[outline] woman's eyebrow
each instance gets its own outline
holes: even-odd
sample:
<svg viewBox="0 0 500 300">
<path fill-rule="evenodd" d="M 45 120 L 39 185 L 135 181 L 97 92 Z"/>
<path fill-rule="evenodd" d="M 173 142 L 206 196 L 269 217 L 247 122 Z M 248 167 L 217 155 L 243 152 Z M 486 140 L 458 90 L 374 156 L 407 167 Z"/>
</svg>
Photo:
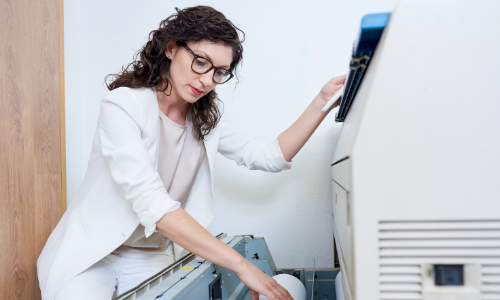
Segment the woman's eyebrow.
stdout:
<svg viewBox="0 0 500 300">
<path fill-rule="evenodd" d="M 204 54 L 199 56 L 203 56 L 210 60 L 212 63 L 213 61 L 208 54 L 201 50 L 193 50 L 195 53 L 195 55 L 197 51 L 198 52 Z M 224 66 L 215 66 L 218 68 L 229 69 L 230 66 L 226 65 L 222 65 Z"/>
</svg>

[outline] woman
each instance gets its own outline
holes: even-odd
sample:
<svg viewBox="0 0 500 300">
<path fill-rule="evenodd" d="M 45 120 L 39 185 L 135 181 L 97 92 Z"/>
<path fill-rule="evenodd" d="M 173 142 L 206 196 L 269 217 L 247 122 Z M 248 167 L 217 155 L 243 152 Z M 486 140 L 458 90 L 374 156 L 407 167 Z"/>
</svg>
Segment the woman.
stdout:
<svg viewBox="0 0 500 300">
<path fill-rule="evenodd" d="M 119 74 L 114 75 L 108 87 L 111 91 L 102 101 L 98 125 L 94 138 L 87 172 L 84 180 L 74 199 L 48 240 L 38 261 L 38 276 L 43 300 L 88 299 L 111 299 L 116 288 L 118 294 L 125 292 L 172 263 L 180 256 L 184 248 L 220 266 L 234 271 L 249 288 L 253 300 L 261 293 L 272 299 L 292 299 L 287 291 L 232 249 L 215 238 L 205 230 L 213 216 L 212 178 L 216 151 L 248 168 L 276 172 L 290 168 L 292 159 L 305 143 L 326 115 L 320 110 L 345 81 L 345 76 L 335 78 L 328 82 L 299 119 L 275 140 L 268 144 L 261 143 L 238 131 L 228 123 L 222 122 L 215 87 L 229 81 L 242 57 L 242 47 L 237 28 L 219 12 L 209 7 L 200 6 L 181 10 L 160 23 L 159 29 L 150 33 L 149 40 L 132 63 Z"/>
</svg>

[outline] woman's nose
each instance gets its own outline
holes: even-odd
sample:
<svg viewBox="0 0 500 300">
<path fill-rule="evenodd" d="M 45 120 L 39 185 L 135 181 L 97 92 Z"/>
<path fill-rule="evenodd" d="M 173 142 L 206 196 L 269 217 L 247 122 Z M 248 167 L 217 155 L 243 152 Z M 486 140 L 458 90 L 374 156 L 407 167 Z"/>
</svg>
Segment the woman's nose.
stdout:
<svg viewBox="0 0 500 300">
<path fill-rule="evenodd" d="M 213 88 L 211 87 L 215 84 L 212 79 L 213 77 L 214 71 L 213 69 L 208 72 L 204 74 L 202 74 L 200 80 L 206 88 Z"/>
</svg>

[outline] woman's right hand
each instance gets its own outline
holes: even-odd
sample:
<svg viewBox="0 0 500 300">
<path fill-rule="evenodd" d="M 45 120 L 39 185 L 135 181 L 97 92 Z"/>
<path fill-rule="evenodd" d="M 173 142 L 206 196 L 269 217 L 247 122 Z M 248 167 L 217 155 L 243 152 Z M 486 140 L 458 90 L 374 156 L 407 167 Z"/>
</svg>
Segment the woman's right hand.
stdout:
<svg viewBox="0 0 500 300">
<path fill-rule="evenodd" d="M 214 237 L 186 212 L 181 207 L 163 216 L 156 225 L 157 230 L 174 242 L 185 249 L 217 265 L 235 272 L 243 283 L 249 288 L 251 295 L 251 300 L 259 300 L 259 293 L 265 295 L 271 300 L 294 300 L 287 291 L 272 278 L 256 267 L 232 248 Z"/>
<path fill-rule="evenodd" d="M 259 300 L 259 293 L 266 296 L 271 300 L 293 300 L 293 299 L 286 289 L 280 285 L 272 278 L 259 269 L 247 260 L 243 259 L 240 267 L 237 268 L 236 273 L 241 281 L 248 287 L 251 294 L 251 300 Z"/>
</svg>

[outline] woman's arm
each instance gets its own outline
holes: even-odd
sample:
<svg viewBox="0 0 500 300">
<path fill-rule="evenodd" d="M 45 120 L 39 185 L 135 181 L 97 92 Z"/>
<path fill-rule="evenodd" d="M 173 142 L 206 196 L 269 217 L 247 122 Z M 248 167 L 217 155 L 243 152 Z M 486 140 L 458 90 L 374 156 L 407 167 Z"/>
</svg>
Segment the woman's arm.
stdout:
<svg viewBox="0 0 500 300">
<path fill-rule="evenodd" d="M 215 264 L 235 272 L 243 283 L 249 288 L 252 296 L 251 300 L 258 300 L 258 292 L 273 300 L 293 300 L 288 292 L 273 279 L 252 264 L 233 249 L 214 237 L 181 208 L 179 208 L 174 211 L 167 214 L 156 224 L 156 229 L 175 243 L 197 255 Z"/>
<path fill-rule="evenodd" d="M 120 187 L 126 200 L 130 202 L 134 211 L 145 229 L 145 236 L 149 237 L 154 231 L 157 223 L 164 215 L 180 207 L 180 203 L 169 196 L 157 171 L 151 160 L 142 137 L 144 122 L 143 106 L 133 90 L 128 88 L 119 88 L 110 92 L 101 102 L 101 107 L 98 125 L 98 133 L 100 138 L 102 154 L 106 160 L 111 176 Z"/>
<path fill-rule="evenodd" d="M 322 112 L 322 109 L 325 105 L 343 85 L 346 79 L 346 75 L 332 78 L 328 83 L 324 85 L 320 92 L 314 99 L 304 112 L 289 128 L 279 135 L 278 140 L 280 148 L 286 161 L 289 163 L 304 145 L 329 112 L 340 104 L 338 100 L 327 112 Z"/>
</svg>

